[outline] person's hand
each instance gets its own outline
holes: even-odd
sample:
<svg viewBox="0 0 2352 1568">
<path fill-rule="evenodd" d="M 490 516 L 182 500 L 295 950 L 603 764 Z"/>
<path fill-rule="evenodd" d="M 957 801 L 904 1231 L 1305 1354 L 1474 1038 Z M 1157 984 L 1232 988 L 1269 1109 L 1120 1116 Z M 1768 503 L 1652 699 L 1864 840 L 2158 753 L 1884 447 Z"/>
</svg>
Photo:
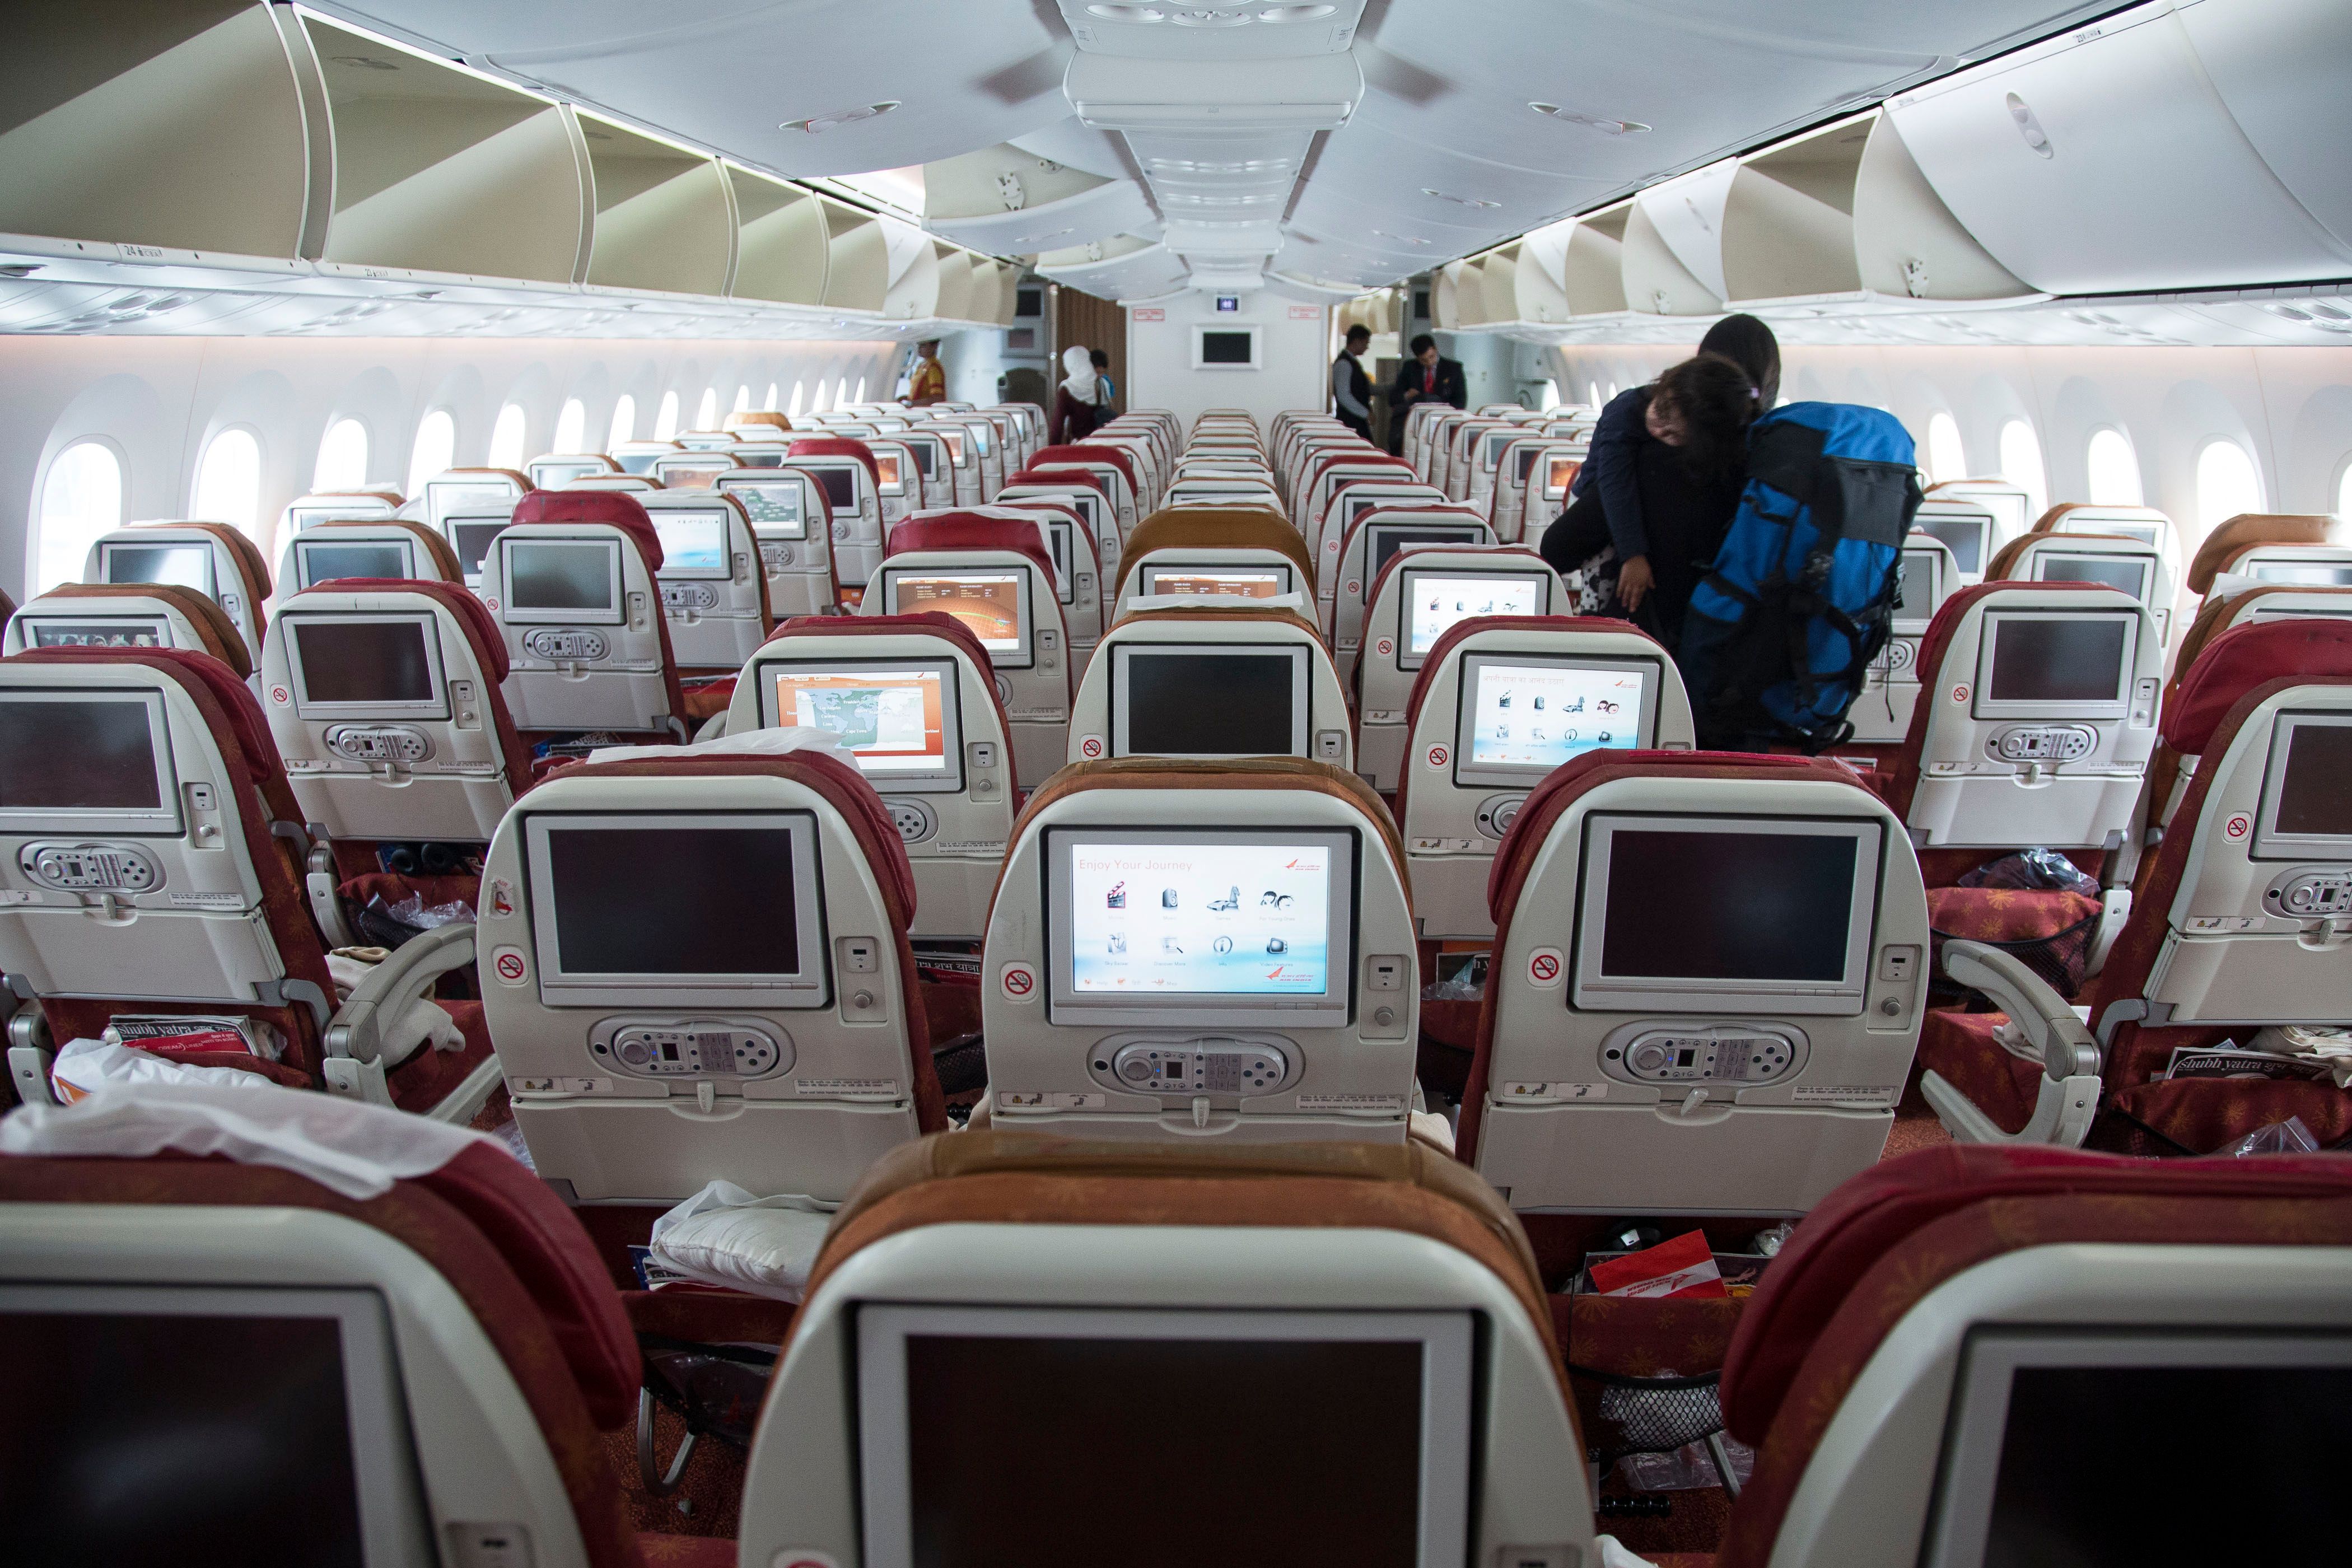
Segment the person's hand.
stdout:
<svg viewBox="0 0 2352 1568">
<path fill-rule="evenodd" d="M 1622 563 L 1617 581 L 1617 597 L 1628 612 L 1637 611 L 1654 584 L 1654 576 L 1645 555 L 1633 557 Z"/>
</svg>

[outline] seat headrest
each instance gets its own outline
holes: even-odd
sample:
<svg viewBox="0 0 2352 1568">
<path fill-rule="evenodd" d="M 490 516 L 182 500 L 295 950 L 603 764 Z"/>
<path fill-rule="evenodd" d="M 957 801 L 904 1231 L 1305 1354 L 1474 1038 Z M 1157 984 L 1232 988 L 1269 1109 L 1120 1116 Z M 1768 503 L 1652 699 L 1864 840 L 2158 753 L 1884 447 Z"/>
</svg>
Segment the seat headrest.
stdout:
<svg viewBox="0 0 2352 1568">
<path fill-rule="evenodd" d="M 2164 706 L 2161 731 L 2165 743 L 2184 755 L 2202 755 L 2229 712 L 2248 691 L 2273 681 L 2305 677 L 2318 679 L 2352 677 L 2352 620 L 2301 616 L 2236 626 L 2210 640 Z"/>
<path fill-rule="evenodd" d="M 916 885 L 905 845 L 887 808 L 851 759 L 827 752 L 802 751 L 789 753 L 658 757 L 586 763 L 562 771 L 562 778 L 767 776 L 788 780 L 809 788 L 834 806 L 864 848 L 894 924 L 902 931 L 911 923 L 916 908 Z"/>
<path fill-rule="evenodd" d="M 31 650 L 0 660 L 0 664 L 103 663 L 142 666 L 171 677 L 194 692 L 202 692 L 222 710 L 233 746 L 242 754 L 250 783 L 267 798 L 272 810 L 292 820 L 300 820 L 286 781 L 282 760 L 259 702 L 244 678 L 209 654 L 181 649 L 71 647 Z"/>
<path fill-rule="evenodd" d="M 1079 443 L 1045 447 L 1031 456 L 1028 466 L 1031 469 L 1048 468 L 1058 463 L 1102 463 L 1116 468 L 1126 479 L 1131 490 L 1138 488 L 1138 479 L 1131 455 L 1125 448 L 1091 443 Z"/>
<path fill-rule="evenodd" d="M 618 527 L 636 540 L 649 574 L 657 574 L 665 561 L 659 537 L 644 505 L 625 491 L 597 489 L 564 491 L 530 490 L 519 501 L 509 521 L 514 524 L 546 523 L 600 523 Z"/>
<path fill-rule="evenodd" d="M 2331 542 L 2336 521 L 2326 514 L 2273 514 L 2250 513 L 2231 517 L 2212 530 L 2198 548 L 2188 571 L 2187 583 L 2190 591 L 2200 595 L 2210 591 L 2214 578 L 2225 569 L 2232 557 L 2248 547 L 2259 544 L 2323 544 Z"/>
<path fill-rule="evenodd" d="M 1625 778 L 1691 778 L 1753 781 L 1809 779 L 1851 786 L 1875 808 L 1877 800 L 1848 765 L 1832 758 L 1740 752 L 1600 750 L 1572 757 L 1535 786 L 1526 798 L 1496 853 L 1489 876 L 1488 910 L 1501 931 L 1554 824 L 1577 799 L 1603 784 Z"/>
<path fill-rule="evenodd" d="M 337 579 L 295 595 L 281 606 L 281 614 L 316 595 L 352 594 L 412 594 L 430 600 L 449 611 L 467 634 L 485 679 L 495 684 L 505 680 L 510 666 L 503 636 L 494 616 L 481 599 L 459 584 L 425 580 L 397 579 Z"/>
<path fill-rule="evenodd" d="M 888 531 L 885 555 L 891 558 L 908 552 L 1001 550 L 1019 552 L 1036 563 L 1049 584 L 1055 580 L 1053 564 L 1037 523 L 992 518 L 967 511 L 929 515 L 899 522 Z"/>
<path fill-rule="evenodd" d="M 1246 600 L 1223 601 L 1206 598 L 1195 601 L 1180 600 L 1123 616 L 1113 631 L 1142 626 L 1221 622 L 1244 622 L 1255 627 L 1278 627 L 1301 631 L 1314 646 L 1328 650 L 1321 629 L 1297 608 L 1286 607 L 1248 608 Z"/>
<path fill-rule="evenodd" d="M 1043 470 L 1033 468 L 1025 468 L 1008 477 L 1004 488 L 1019 485 L 1035 485 L 1067 489 L 1073 486 L 1081 486 L 1094 489 L 1107 500 L 1110 499 L 1108 482 L 1101 476 L 1081 468 Z"/>
<path fill-rule="evenodd" d="M 2017 582 L 2029 580 L 2011 577 L 2030 550 L 2038 545 L 2055 551 L 2074 549 L 2084 543 L 2114 543 L 2155 552 L 2143 542 L 2127 536 L 2093 533 L 2059 533 L 2039 531 L 2018 536 L 2000 547 L 1992 558 L 1984 574 L 1984 581 Z"/>
<path fill-rule="evenodd" d="M 851 437 L 823 437 L 796 438 L 787 448 L 787 458 L 824 458 L 855 457 L 868 469 L 877 488 L 880 482 L 878 461 L 864 441 Z"/>
<path fill-rule="evenodd" d="M 40 597 L 44 599 L 69 599 L 146 597 L 167 604 L 189 620 L 205 646 L 203 650 L 224 662 L 244 680 L 254 674 L 250 653 L 240 632 L 217 602 L 194 589 L 164 584 L 62 584 Z"/>
<path fill-rule="evenodd" d="M 1276 513 L 1255 508 L 1203 507 L 1171 509 L 1157 512 L 1139 523 L 1126 545 L 1116 586 L 1122 595 L 1136 564 L 1150 552 L 1160 549 L 1265 549 L 1281 552 L 1297 565 L 1303 591 L 1312 593 L 1316 586 L 1315 563 L 1303 537 Z"/>
<path fill-rule="evenodd" d="M 975 633 L 964 623 L 943 612 L 930 611 L 899 615 L 856 616 L 803 616 L 790 618 L 777 627 L 772 641 L 786 637 L 824 636 L 847 637 L 914 633 L 934 636 L 956 645 L 975 662 L 984 684 L 993 690 L 993 671 L 990 656 Z"/>
</svg>

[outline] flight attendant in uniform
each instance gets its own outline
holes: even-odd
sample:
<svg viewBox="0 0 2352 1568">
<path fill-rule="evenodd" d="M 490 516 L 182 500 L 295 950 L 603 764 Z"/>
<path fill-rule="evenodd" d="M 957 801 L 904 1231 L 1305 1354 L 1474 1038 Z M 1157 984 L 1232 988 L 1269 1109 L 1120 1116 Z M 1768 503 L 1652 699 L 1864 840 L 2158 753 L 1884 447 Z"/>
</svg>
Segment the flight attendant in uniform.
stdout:
<svg viewBox="0 0 2352 1568">
<path fill-rule="evenodd" d="M 1338 418 L 1368 442 L 1371 435 L 1369 401 L 1371 395 L 1371 384 L 1358 357 L 1370 345 L 1370 331 L 1360 323 L 1348 328 L 1342 351 L 1332 365 L 1330 388 Z"/>
<path fill-rule="evenodd" d="M 937 340 L 921 342 L 918 346 L 919 358 L 911 374 L 907 402 L 913 406 L 931 405 L 946 400 L 947 380 L 943 365 L 938 357 L 940 345 Z"/>
</svg>

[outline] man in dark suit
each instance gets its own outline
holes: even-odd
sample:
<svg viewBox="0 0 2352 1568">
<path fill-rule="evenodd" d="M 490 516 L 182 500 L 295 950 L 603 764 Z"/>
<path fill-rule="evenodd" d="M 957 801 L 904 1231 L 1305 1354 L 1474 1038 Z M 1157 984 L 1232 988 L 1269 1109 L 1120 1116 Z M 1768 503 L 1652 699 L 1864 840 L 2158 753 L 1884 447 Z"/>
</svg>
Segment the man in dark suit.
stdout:
<svg viewBox="0 0 2352 1568">
<path fill-rule="evenodd" d="M 1434 339 L 1424 332 L 1412 341 L 1412 358 L 1405 364 L 1389 393 L 1388 449 L 1393 454 L 1401 452 L 1405 426 L 1411 409 L 1421 403 L 1436 401 L 1459 408 L 1466 408 L 1466 381 L 1461 362 L 1441 357 Z"/>
</svg>

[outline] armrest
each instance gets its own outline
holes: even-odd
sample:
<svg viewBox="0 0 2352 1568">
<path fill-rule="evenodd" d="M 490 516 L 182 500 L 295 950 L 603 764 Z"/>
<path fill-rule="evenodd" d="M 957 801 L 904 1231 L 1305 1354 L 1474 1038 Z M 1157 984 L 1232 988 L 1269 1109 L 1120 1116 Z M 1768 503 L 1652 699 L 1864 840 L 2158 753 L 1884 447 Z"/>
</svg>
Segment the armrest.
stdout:
<svg viewBox="0 0 2352 1568">
<path fill-rule="evenodd" d="M 1962 940 L 1947 942 L 1943 955 L 1947 972 L 1955 982 L 1985 994 L 2016 1024 L 2043 1061 L 2046 1075 L 2053 1079 L 2096 1075 L 2100 1069 L 2100 1051 L 2088 1028 L 2054 988 L 2011 953 L 1982 943 Z"/>
<path fill-rule="evenodd" d="M 457 921 L 437 927 L 404 943 L 366 976 L 335 1015 L 325 1033 L 327 1056 L 373 1064 L 380 1056 L 384 1030 L 419 1000 L 438 976 L 474 962 L 476 928 L 472 922 Z"/>
</svg>

